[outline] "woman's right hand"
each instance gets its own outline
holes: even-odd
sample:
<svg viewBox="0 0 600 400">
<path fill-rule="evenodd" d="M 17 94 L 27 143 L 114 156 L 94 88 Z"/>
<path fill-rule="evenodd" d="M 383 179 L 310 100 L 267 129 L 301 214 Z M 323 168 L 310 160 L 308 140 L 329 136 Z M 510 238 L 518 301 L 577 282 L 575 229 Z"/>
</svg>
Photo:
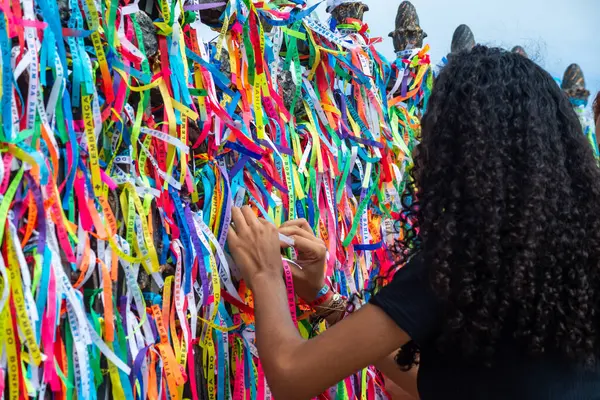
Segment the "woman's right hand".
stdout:
<svg viewBox="0 0 600 400">
<path fill-rule="evenodd" d="M 297 253 L 297 258 L 295 261 L 302 269 L 291 267 L 294 283 L 294 287 L 298 296 L 302 298 L 305 302 L 310 303 L 315 300 L 320 290 L 324 287 L 325 281 L 325 268 L 327 253 L 327 249 L 324 242 L 316 237 L 306 219 L 299 219 L 286 222 L 279 229 L 280 233 L 293 239 L 295 243 L 293 247 Z M 281 243 L 282 248 L 286 248 L 291 247 L 287 244 Z"/>
</svg>

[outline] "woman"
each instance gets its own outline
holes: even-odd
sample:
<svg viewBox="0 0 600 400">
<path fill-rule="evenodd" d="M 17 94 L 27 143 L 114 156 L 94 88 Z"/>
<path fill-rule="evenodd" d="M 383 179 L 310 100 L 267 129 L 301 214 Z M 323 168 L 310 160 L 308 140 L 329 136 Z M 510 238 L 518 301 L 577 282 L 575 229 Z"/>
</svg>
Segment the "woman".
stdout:
<svg viewBox="0 0 600 400">
<path fill-rule="evenodd" d="M 294 328 L 287 305 L 277 229 L 254 215 L 250 208 L 233 210 L 234 229 L 229 234 L 230 251 L 253 291 L 256 317 L 256 340 L 262 364 L 275 399 L 310 399 L 353 372 L 371 364 L 390 364 L 390 354 L 402 347 L 396 359 L 405 370 L 419 361 L 418 391 L 421 399 L 600 399 L 600 373 L 597 364 L 600 347 L 600 170 L 572 107 L 551 76 L 533 62 L 519 55 L 479 46 L 467 53 L 456 56 L 440 74 L 422 122 L 422 141 L 415 157 L 414 177 L 419 199 L 406 212 L 415 215 L 418 241 L 397 244 L 398 251 L 409 260 L 389 284 L 365 306 L 315 338 L 305 341 Z M 293 235 L 301 259 L 318 262 L 319 247 L 297 221 L 282 227 L 282 233 Z M 324 294 L 305 269 L 297 281 L 307 302 Z M 325 294 L 334 308 L 342 308 L 338 297 Z M 385 374 L 401 383 L 403 375 L 398 367 L 396 376 Z"/>
</svg>

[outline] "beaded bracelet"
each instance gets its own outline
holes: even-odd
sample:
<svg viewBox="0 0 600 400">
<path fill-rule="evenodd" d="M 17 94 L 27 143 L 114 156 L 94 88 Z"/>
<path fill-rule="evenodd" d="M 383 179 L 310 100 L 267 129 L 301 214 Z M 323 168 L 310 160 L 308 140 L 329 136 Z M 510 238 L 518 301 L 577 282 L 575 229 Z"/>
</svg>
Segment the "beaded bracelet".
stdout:
<svg viewBox="0 0 600 400">
<path fill-rule="evenodd" d="M 326 307 L 324 306 L 325 302 L 321 303 L 321 304 L 314 307 L 315 311 L 313 318 L 316 321 L 320 321 L 325 320 L 335 313 L 345 313 L 346 309 L 346 298 L 336 293 L 332 293 L 331 295 L 325 296 L 330 300 Z"/>
</svg>

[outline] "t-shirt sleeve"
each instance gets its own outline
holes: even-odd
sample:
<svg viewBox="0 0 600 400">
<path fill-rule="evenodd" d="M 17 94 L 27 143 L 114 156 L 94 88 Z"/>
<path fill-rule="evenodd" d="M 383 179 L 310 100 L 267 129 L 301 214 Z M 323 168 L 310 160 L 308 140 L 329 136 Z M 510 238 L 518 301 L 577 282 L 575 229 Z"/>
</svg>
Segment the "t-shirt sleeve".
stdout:
<svg viewBox="0 0 600 400">
<path fill-rule="evenodd" d="M 410 260 L 404 267 L 397 271 L 392 281 L 370 300 L 370 303 L 380 308 L 391 318 L 395 321 L 397 325 L 409 335 L 414 342 L 421 346 L 433 340 L 439 332 L 442 306 L 432 288 L 428 271 L 418 254 Z"/>
</svg>

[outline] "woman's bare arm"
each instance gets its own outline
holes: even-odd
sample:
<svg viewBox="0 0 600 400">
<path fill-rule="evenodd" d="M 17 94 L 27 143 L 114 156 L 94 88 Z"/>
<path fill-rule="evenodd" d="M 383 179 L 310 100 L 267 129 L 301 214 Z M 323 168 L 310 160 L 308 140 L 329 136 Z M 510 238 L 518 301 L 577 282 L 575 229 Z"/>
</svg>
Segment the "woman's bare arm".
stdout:
<svg viewBox="0 0 600 400">
<path fill-rule="evenodd" d="M 395 360 L 395 356 L 399 350 L 397 350 L 373 364 L 376 368 L 384 374 L 386 381 L 390 381 L 397 386 L 399 391 L 403 391 L 407 394 L 401 399 L 407 398 L 419 399 L 417 384 L 418 367 L 415 367 L 408 371 L 401 370 Z M 329 315 L 326 319 L 326 321 L 330 327 L 341 321 L 345 317 L 346 311 L 339 311 Z M 328 309 L 329 305 L 326 304 L 323 306 Z M 388 384 L 385 388 L 389 389 Z"/>
<path fill-rule="evenodd" d="M 382 359 L 409 341 L 409 336 L 402 330 L 381 310 L 375 306 L 368 305 L 313 339 L 306 340 L 301 337 L 293 324 L 288 308 L 285 288 L 283 280 L 272 275 L 264 275 L 254 280 L 253 287 L 256 322 L 256 342 L 265 374 L 275 398 L 290 400 L 307 400 L 320 394 L 346 377 L 357 371 Z"/>
<path fill-rule="evenodd" d="M 417 378 L 418 370 L 416 367 L 406 372 L 400 369 L 395 360 L 395 355 L 397 350 L 390 355 L 375 363 L 374 366 L 385 375 L 386 379 L 390 380 L 401 389 L 413 398 L 415 399 L 419 399 L 417 384 Z"/>
</svg>

